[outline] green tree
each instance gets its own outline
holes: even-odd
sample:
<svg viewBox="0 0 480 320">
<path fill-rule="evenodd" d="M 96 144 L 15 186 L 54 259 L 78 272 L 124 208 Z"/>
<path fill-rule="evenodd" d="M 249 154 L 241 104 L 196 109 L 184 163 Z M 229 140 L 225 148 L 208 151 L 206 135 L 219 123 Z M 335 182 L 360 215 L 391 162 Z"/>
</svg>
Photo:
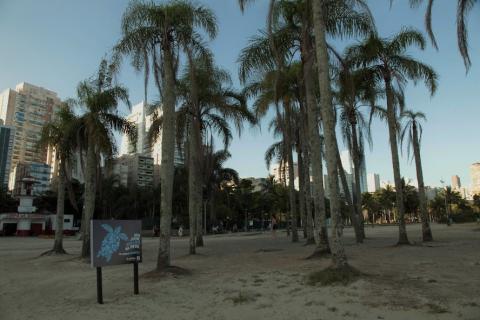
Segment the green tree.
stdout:
<svg viewBox="0 0 480 320">
<path fill-rule="evenodd" d="M 64 102 L 52 121 L 46 124 L 42 129 L 40 138 L 37 144 L 37 148 L 45 148 L 50 147 L 54 148 L 56 160 L 59 164 L 58 168 L 57 185 L 57 196 L 55 230 L 55 238 L 53 248 L 46 253 L 61 254 L 66 253 L 63 247 L 63 229 L 64 216 L 67 172 L 69 171 L 69 163 L 73 154 L 76 136 L 75 133 L 76 123 L 78 120 L 71 107 L 71 101 Z"/>
<path fill-rule="evenodd" d="M 157 262 L 157 271 L 170 266 L 170 240 L 172 216 L 172 197 L 174 178 L 175 122 L 175 111 L 177 96 L 176 79 L 177 57 L 181 48 L 185 48 L 196 39 L 200 30 L 205 32 L 210 38 L 215 36 L 217 28 L 212 11 L 202 6 L 179 0 L 163 4 L 158 4 L 151 2 L 131 2 L 122 19 L 122 38 L 115 48 L 115 52 L 119 55 L 131 55 L 133 65 L 139 70 L 143 70 L 145 75 L 145 93 L 147 88 L 150 71 L 153 71 L 155 83 L 162 99 L 162 117 L 163 125 L 161 126 L 162 146 L 161 175 L 161 211 L 159 248 Z"/>
<path fill-rule="evenodd" d="M 223 189 L 230 185 L 237 185 L 239 181 L 238 173 L 233 169 L 224 167 L 225 162 L 232 156 L 227 150 L 223 149 L 215 151 L 214 146 L 212 144 L 205 146 L 204 151 L 203 171 L 204 191 L 204 200 L 209 202 L 210 210 L 209 214 L 211 224 L 216 223 L 217 219 L 216 206 L 216 199 Z"/>
<path fill-rule="evenodd" d="M 456 19 L 457 29 L 457 40 L 458 48 L 463 59 L 467 72 L 471 66 L 471 62 L 468 47 L 468 37 L 467 20 L 467 16 L 475 5 L 479 3 L 477 0 L 457 0 L 457 15 Z M 427 0 L 427 7 L 425 15 L 425 24 L 427 32 L 429 36 L 434 47 L 438 50 L 438 47 L 433 30 L 432 25 L 432 12 L 434 0 Z M 411 7 L 418 7 L 425 0 L 410 0 Z"/>
<path fill-rule="evenodd" d="M 124 102 L 129 106 L 128 94 L 127 89 L 119 85 L 113 84 L 114 67 L 108 64 L 107 60 L 102 60 L 98 71 L 95 77 L 80 83 L 77 88 L 77 99 L 76 103 L 84 109 L 83 113 L 76 122 L 77 133 L 86 148 L 85 181 L 84 204 L 82 225 L 83 235 L 83 239 L 81 255 L 84 259 L 90 257 L 90 230 L 89 226 L 95 210 L 95 199 L 97 188 L 97 184 L 96 180 L 98 164 L 102 155 L 108 158 L 115 154 L 115 143 L 113 131 L 120 131 L 126 133 L 130 136 L 132 141 L 136 141 L 136 131 L 135 126 L 117 114 L 117 109 L 120 102 Z M 80 146 L 81 154 L 83 149 Z"/>
<path fill-rule="evenodd" d="M 425 40 L 422 34 L 412 29 L 404 29 L 400 32 L 389 39 L 384 39 L 373 33 L 360 44 L 352 46 L 348 49 L 348 54 L 351 58 L 354 65 L 367 68 L 375 75 L 374 80 L 383 82 L 387 106 L 386 114 L 388 125 L 390 146 L 396 193 L 396 202 L 399 224 L 399 237 L 398 244 L 409 244 L 404 217 L 405 211 L 404 207 L 403 194 L 401 191 L 401 178 L 398 149 L 398 129 L 397 117 L 398 111 L 395 93 L 395 86 L 402 87 L 407 80 L 419 81 L 423 81 L 433 96 L 437 86 L 437 75 L 431 67 L 419 61 L 412 58 L 406 54 L 406 50 L 411 46 L 415 46 L 423 50 L 425 47 Z"/>
<path fill-rule="evenodd" d="M 191 63 L 183 76 L 179 81 L 178 91 L 181 104 L 178 115 L 184 121 L 179 121 L 180 125 L 187 125 L 189 132 L 188 136 L 189 148 L 193 152 L 188 152 L 190 165 L 189 170 L 196 171 L 188 174 L 195 176 L 195 181 L 190 199 L 194 198 L 196 203 L 192 209 L 194 214 L 191 223 L 197 223 L 196 245 L 203 245 L 203 240 L 201 235 L 202 223 L 201 209 L 202 205 L 202 194 L 203 178 L 201 173 L 203 149 L 211 136 L 215 135 L 222 140 L 224 149 L 227 149 L 232 138 L 232 124 L 240 135 L 245 121 L 252 125 L 256 122 L 253 114 L 248 110 L 245 98 L 242 93 L 232 89 L 232 82 L 228 72 L 217 67 L 209 59 L 194 59 Z M 194 254 L 193 242 L 189 251 Z M 195 86 L 195 90 L 190 89 Z M 193 78 L 195 83 L 191 82 Z"/>
<path fill-rule="evenodd" d="M 413 149 L 413 155 L 415 160 L 417 180 L 418 182 L 418 193 L 420 208 L 420 213 L 422 224 L 422 238 L 424 242 L 432 241 L 433 238 L 428 219 L 427 204 L 425 193 L 425 187 L 423 177 L 423 171 L 421 159 L 420 147 L 423 129 L 419 120 L 426 120 L 425 114 L 421 112 L 415 112 L 407 110 L 407 111 L 402 112 L 401 117 L 405 119 L 406 121 L 401 133 L 401 141 L 404 142 L 406 141 L 408 150 Z"/>
</svg>

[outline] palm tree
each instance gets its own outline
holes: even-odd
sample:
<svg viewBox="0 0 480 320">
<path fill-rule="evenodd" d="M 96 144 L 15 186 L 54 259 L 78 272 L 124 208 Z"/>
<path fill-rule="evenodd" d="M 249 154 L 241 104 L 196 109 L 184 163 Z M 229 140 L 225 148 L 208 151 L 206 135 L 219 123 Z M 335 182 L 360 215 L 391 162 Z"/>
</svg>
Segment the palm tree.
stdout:
<svg viewBox="0 0 480 320">
<path fill-rule="evenodd" d="M 176 84 L 176 72 L 178 61 L 179 49 L 186 47 L 199 37 L 197 32 L 199 28 L 212 38 L 216 35 L 217 26 L 212 11 L 202 6 L 193 4 L 187 1 L 178 0 L 165 4 L 147 3 L 134 1 L 129 6 L 124 14 L 122 22 L 122 38 L 115 48 L 115 52 L 119 55 L 130 55 L 134 66 L 139 70 L 143 69 L 145 76 L 145 96 L 149 77 L 151 64 L 156 86 L 162 99 L 162 123 L 161 129 L 162 143 L 161 180 L 161 212 L 159 248 L 157 260 L 157 271 L 170 266 L 170 241 L 172 214 L 172 198 L 174 174 L 175 128 Z"/>
<path fill-rule="evenodd" d="M 457 22 L 456 20 L 457 28 L 457 41 L 459 50 L 464 62 L 465 66 L 468 72 L 471 65 L 470 55 L 468 49 L 468 34 L 467 25 L 467 16 L 473 8 L 475 4 L 480 3 L 476 0 L 457 0 Z M 432 12 L 434 0 L 427 0 L 427 7 L 425 15 L 425 24 L 427 32 L 434 47 L 438 50 L 438 47 L 433 30 L 432 25 Z M 410 0 L 411 7 L 417 7 L 425 1 L 422 0 Z"/>
<path fill-rule="evenodd" d="M 188 129 L 188 135 L 189 149 L 194 151 L 189 153 L 189 174 L 189 180 L 194 177 L 194 182 L 189 199 L 194 199 L 191 209 L 191 223 L 196 223 L 196 242 L 198 246 L 203 245 L 202 232 L 202 218 L 201 213 L 203 180 L 201 175 L 203 147 L 208 144 L 209 137 L 213 135 L 222 138 L 224 150 L 227 149 L 232 138 L 231 124 L 235 127 L 240 136 L 245 121 L 253 125 L 255 121 L 253 114 L 248 110 L 245 97 L 240 93 L 231 88 L 232 82 L 229 73 L 213 65 L 212 60 L 203 58 L 191 60 L 187 69 L 179 81 L 178 92 L 181 103 L 178 114 L 179 131 L 185 130 L 185 125 Z M 190 253 L 195 251 L 191 243 Z"/>
<path fill-rule="evenodd" d="M 375 103 L 381 93 L 376 85 L 370 81 L 371 75 L 368 69 L 355 69 L 345 52 L 343 55 L 332 48 L 329 50 L 338 62 L 338 67 L 333 67 L 335 75 L 334 79 L 337 89 L 334 93 L 334 98 L 339 111 L 338 118 L 344 143 L 348 148 L 352 156 L 354 171 L 354 179 L 352 188 L 353 194 L 353 200 L 355 211 L 359 224 L 358 228 L 362 239 L 365 238 L 363 222 L 363 216 L 361 212 L 362 197 L 361 190 L 360 170 L 364 161 L 364 140 L 366 140 L 371 147 L 372 141 L 370 130 L 370 124 L 366 119 L 362 111 L 363 107 L 369 107 L 375 109 Z"/>
<path fill-rule="evenodd" d="M 420 208 L 420 214 L 422 222 L 422 238 L 424 242 L 431 241 L 433 240 L 432 234 L 429 223 L 428 218 L 427 206 L 423 176 L 423 170 L 421 161 L 420 148 L 422 133 L 423 130 L 421 125 L 420 120 L 426 120 L 425 114 L 421 112 L 415 112 L 408 110 L 401 113 L 401 117 L 407 120 L 401 133 L 401 139 L 402 143 L 407 138 L 407 147 L 409 151 L 412 147 L 416 166 L 416 172 L 418 184 L 418 192 Z"/>
<path fill-rule="evenodd" d="M 294 64 L 288 65 L 290 45 L 288 39 L 288 34 L 280 32 L 274 34 L 272 39 L 278 43 L 276 51 L 282 55 L 282 59 L 280 66 L 272 57 L 272 50 L 270 44 L 270 40 L 263 31 L 262 34 L 251 39 L 248 47 L 244 48 L 240 55 L 240 77 L 242 82 L 245 83 L 252 78 L 256 71 L 262 74 L 262 80 L 256 79 L 247 85 L 246 90 L 250 96 L 257 96 L 254 106 L 256 115 L 259 119 L 265 116 L 271 106 L 275 107 L 276 119 L 284 140 L 284 150 L 289 178 L 288 178 L 290 201 L 290 216 L 292 223 L 292 242 L 298 242 L 297 221 L 297 209 L 295 197 L 293 155 L 292 151 L 293 147 L 293 111 L 296 98 L 295 89 L 298 71 L 298 64 Z"/>
<path fill-rule="evenodd" d="M 215 197 L 224 186 L 224 183 L 238 185 L 240 180 L 237 172 L 233 169 L 224 167 L 225 162 L 232 156 L 227 150 L 223 149 L 215 151 L 213 144 L 208 144 L 204 149 L 203 173 L 204 173 L 203 179 L 205 187 L 204 194 L 205 192 L 205 198 L 208 202 L 210 207 L 210 219 L 211 223 L 215 223 L 216 221 L 215 202 L 216 203 Z"/>
<path fill-rule="evenodd" d="M 98 71 L 95 77 L 80 83 L 77 88 L 77 99 L 76 103 L 84 109 L 84 113 L 79 118 L 76 125 L 78 134 L 82 142 L 81 146 L 86 146 L 85 182 L 84 205 L 82 225 L 83 233 L 83 241 L 81 255 L 84 258 L 88 258 L 90 253 L 90 230 L 89 226 L 95 210 L 95 203 L 97 168 L 101 156 L 110 157 L 114 155 L 116 151 L 113 131 L 122 131 L 130 136 L 131 141 L 136 141 L 136 133 L 135 126 L 117 114 L 117 110 L 119 102 L 123 102 L 130 106 L 127 89 L 119 85 L 113 84 L 114 67 L 108 64 L 107 60 L 102 60 Z M 79 152 L 83 153 L 82 148 Z"/>
<path fill-rule="evenodd" d="M 63 247 L 63 228 L 64 216 L 65 194 L 68 164 L 74 151 L 74 141 L 75 137 L 74 130 L 77 119 L 71 108 L 72 101 L 65 101 L 55 116 L 53 121 L 45 125 L 42 129 L 40 138 L 37 144 L 38 148 L 45 148 L 50 147 L 54 148 L 56 159 L 59 163 L 57 181 L 58 192 L 57 193 L 57 203 L 55 228 L 55 239 L 53 248 L 46 253 L 61 254 L 65 254 L 66 252 Z"/>
<path fill-rule="evenodd" d="M 399 221 L 399 237 L 398 244 L 407 244 L 409 243 L 405 226 L 403 196 L 401 189 L 401 179 L 398 148 L 398 138 L 397 133 L 398 129 L 397 118 L 398 113 L 396 91 L 402 91 L 403 84 L 408 80 L 418 81 L 422 79 L 432 95 L 433 95 L 436 89 L 437 83 L 437 75 L 431 67 L 419 61 L 412 58 L 406 54 L 406 50 L 411 46 L 415 46 L 422 50 L 425 48 L 425 40 L 422 34 L 412 29 L 404 29 L 389 39 L 384 39 L 373 33 L 365 40 L 360 44 L 352 46 L 348 50 L 348 54 L 354 65 L 369 69 L 374 76 L 372 79 L 376 82 L 380 81 L 383 82 L 387 105 L 386 117 L 388 122 L 389 136 L 396 193 L 396 203 Z M 395 90 L 395 85 L 399 88 Z"/>
<path fill-rule="evenodd" d="M 337 152 L 338 148 L 337 144 L 335 128 L 335 119 L 332 101 L 327 47 L 326 38 L 326 29 L 324 7 L 324 1 L 312 1 L 315 48 L 320 98 L 320 113 L 323 125 L 324 132 L 325 152 L 327 167 L 330 196 L 330 208 L 332 224 L 332 233 L 330 243 L 330 247 L 332 254 L 333 267 L 337 269 L 345 268 L 348 264 L 343 244 L 342 238 L 343 228 L 341 219 L 340 204 L 340 196 L 337 188 L 338 182 L 337 170 L 338 166 Z M 317 117 L 316 113 L 311 113 L 312 109 L 310 107 L 308 116 L 315 118 Z"/>
</svg>

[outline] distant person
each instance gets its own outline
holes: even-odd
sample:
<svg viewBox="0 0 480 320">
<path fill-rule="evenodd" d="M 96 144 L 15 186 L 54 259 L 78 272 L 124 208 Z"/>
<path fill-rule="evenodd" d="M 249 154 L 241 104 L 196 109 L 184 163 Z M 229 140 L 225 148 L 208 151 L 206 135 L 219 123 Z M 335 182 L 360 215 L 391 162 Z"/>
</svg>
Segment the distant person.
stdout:
<svg viewBox="0 0 480 320">
<path fill-rule="evenodd" d="M 273 217 L 272 215 L 271 222 L 272 236 L 275 240 L 276 236 L 276 231 L 278 227 L 277 221 L 274 215 Z"/>
</svg>

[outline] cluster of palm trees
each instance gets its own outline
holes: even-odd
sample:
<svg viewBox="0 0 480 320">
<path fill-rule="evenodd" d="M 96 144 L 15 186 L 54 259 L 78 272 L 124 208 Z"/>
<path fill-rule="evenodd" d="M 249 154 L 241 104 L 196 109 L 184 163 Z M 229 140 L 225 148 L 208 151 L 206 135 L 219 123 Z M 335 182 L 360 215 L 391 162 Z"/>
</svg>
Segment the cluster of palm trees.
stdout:
<svg viewBox="0 0 480 320">
<path fill-rule="evenodd" d="M 232 136 L 232 124 L 239 135 L 245 123 L 256 125 L 271 109 L 275 115 L 269 126 L 280 140 L 269 149 L 266 155 L 267 164 L 275 158 L 283 167 L 287 177 L 294 177 L 294 151 L 298 157 L 300 191 L 297 202 L 293 178 L 288 179 L 289 209 L 292 242 L 299 241 L 297 222 L 302 221 L 308 241 L 316 244 L 314 255 L 331 254 L 334 268 L 341 269 L 348 267 L 347 257 L 344 250 L 342 208 L 346 206 L 359 244 L 365 238 L 359 170 L 364 159 L 364 144 L 371 141 L 369 126 L 374 117 L 385 120 L 388 128 L 395 185 L 395 203 L 399 224 L 399 244 L 408 244 L 399 157 L 399 141 L 406 138 L 413 150 L 419 184 L 419 198 L 424 242 L 432 239 L 427 217 L 420 153 L 421 130 L 418 121 L 424 115 L 405 110 L 405 86 L 408 81 L 423 82 L 433 96 L 437 86 L 437 75 L 432 68 L 408 55 L 408 50 L 413 47 L 423 50 L 426 45 L 423 34 L 411 28 L 405 28 L 389 38 L 380 37 L 368 7 L 363 0 L 271 0 L 265 29 L 252 37 L 239 56 L 239 76 L 244 87 L 241 92 L 233 89 L 229 74 L 217 66 L 206 42 L 215 38 L 218 28 L 215 15 L 209 8 L 184 0 L 176 0 L 162 3 L 131 1 L 122 18 L 122 36 L 113 49 L 111 62 L 102 61 L 97 76 L 78 85 L 77 100 L 66 102 L 62 108 L 64 115 L 44 129 L 44 142 L 54 146 L 63 169 L 59 171 L 59 181 L 68 181 L 68 164 L 74 150 L 79 151 L 85 160 L 85 186 L 82 230 L 83 236 L 82 256 L 89 257 L 89 224 L 95 208 L 96 180 L 99 164 L 114 155 L 113 131 L 122 131 L 135 140 L 136 128 L 117 114 L 117 108 L 120 101 L 129 105 L 127 90 L 113 81 L 123 60 L 129 60 L 135 69 L 144 73 L 145 101 L 149 82 L 152 77 L 160 100 L 151 105 L 156 118 L 150 130 L 151 142 L 161 136 L 160 230 L 157 269 L 162 270 L 171 265 L 170 245 L 175 147 L 185 148 L 188 168 L 188 203 L 190 234 L 190 254 L 203 243 L 201 211 L 205 191 L 210 202 L 214 203 L 215 189 L 222 188 L 220 181 L 229 175 L 233 182 L 236 178 L 232 172 L 215 172 L 215 161 L 222 161 Z M 340 159 L 337 129 L 351 152 L 355 170 L 353 187 L 350 192 Z M 477 1 L 459 1 L 459 31 L 465 32 L 463 17 Z M 357 39 L 342 52 L 337 51 L 330 39 Z M 328 187 L 331 231 L 328 235 L 325 191 Z M 214 151 L 214 135 L 220 138 L 224 147 L 221 155 Z M 470 61 L 464 40 L 459 40 L 461 52 L 468 66 Z M 79 116 L 70 110 L 73 102 L 83 109 Z M 60 197 L 65 189 L 63 182 L 59 186 L 59 213 L 62 212 Z M 241 11 L 254 0 L 239 0 Z M 432 0 L 430 0 L 427 13 L 427 29 L 431 31 L 429 22 Z M 253 101 L 253 111 L 246 106 L 248 100 Z M 324 170 L 328 176 L 328 185 L 324 186 Z M 408 119 L 405 128 L 401 128 L 402 119 Z M 60 244 L 53 249 L 57 252 L 63 251 Z"/>
</svg>

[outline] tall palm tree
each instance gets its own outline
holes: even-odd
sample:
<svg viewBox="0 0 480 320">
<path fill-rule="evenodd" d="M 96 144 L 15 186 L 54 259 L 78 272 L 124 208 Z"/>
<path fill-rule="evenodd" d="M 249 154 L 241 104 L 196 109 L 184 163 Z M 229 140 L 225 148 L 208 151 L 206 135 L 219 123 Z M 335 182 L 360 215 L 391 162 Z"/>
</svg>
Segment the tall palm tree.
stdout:
<svg viewBox="0 0 480 320">
<path fill-rule="evenodd" d="M 255 108 L 255 112 L 258 118 L 264 117 L 271 106 L 275 107 L 276 118 L 281 129 L 285 145 L 285 155 L 287 162 L 288 178 L 290 201 L 290 215 L 292 223 L 292 242 L 298 241 L 297 222 L 297 209 L 295 197 L 293 155 L 292 151 L 294 139 L 293 138 L 293 109 L 296 102 L 295 89 L 298 71 L 298 64 L 290 64 L 291 55 L 290 48 L 292 39 L 286 30 L 272 33 L 271 39 L 264 31 L 251 39 L 248 46 L 241 51 L 240 56 L 240 78 L 243 83 L 248 83 L 246 90 L 251 97 L 256 96 Z M 275 51 L 278 55 L 282 55 L 280 59 L 273 59 L 273 52 L 270 40 L 276 42 Z M 253 76 L 260 72 L 262 79 L 255 78 L 252 82 Z"/>
<path fill-rule="evenodd" d="M 420 208 L 420 214 L 422 222 L 422 238 L 424 242 L 431 241 L 433 240 L 432 234 L 428 219 L 427 205 L 425 193 L 425 187 L 423 177 L 423 170 L 421 160 L 420 147 L 423 129 L 420 120 L 426 120 L 425 114 L 421 112 L 414 112 L 406 109 L 401 115 L 406 121 L 401 133 L 401 141 L 404 142 L 406 138 L 408 152 L 412 148 L 415 161 L 418 186 L 418 193 Z"/>
<path fill-rule="evenodd" d="M 73 112 L 71 106 L 72 101 L 65 101 L 59 110 L 55 115 L 53 121 L 45 125 L 42 129 L 40 138 L 37 144 L 38 148 L 54 147 L 56 160 L 59 164 L 58 168 L 57 185 L 58 189 L 57 194 L 57 205 L 55 227 L 55 238 L 53 248 L 47 253 L 60 254 L 66 254 L 63 245 L 63 233 L 64 211 L 67 173 L 69 169 L 69 162 L 74 151 L 74 144 L 75 134 L 74 129 L 77 118 Z"/>
<path fill-rule="evenodd" d="M 189 131 L 188 137 L 189 149 L 194 151 L 188 153 L 191 173 L 189 179 L 195 177 L 193 190 L 194 194 L 190 194 L 189 199 L 194 199 L 192 206 L 191 223 L 196 223 L 196 245 L 203 245 L 202 232 L 202 219 L 201 212 L 203 179 L 200 170 L 202 166 L 203 147 L 208 144 L 209 137 L 214 134 L 222 139 L 224 148 L 226 151 L 232 138 L 232 124 L 240 135 L 245 121 L 253 125 L 255 121 L 253 114 L 248 110 L 245 97 L 231 88 L 232 83 L 228 72 L 217 67 L 208 59 L 201 58 L 192 60 L 189 64 L 188 70 L 179 81 L 178 90 L 179 96 L 182 102 L 178 113 L 179 117 L 191 121 L 179 121 L 180 124 L 186 124 Z M 194 243 L 191 243 L 190 252 L 194 254 Z"/>
<path fill-rule="evenodd" d="M 400 32 L 389 39 L 380 38 L 377 34 L 372 33 L 368 38 L 358 45 L 351 46 L 348 50 L 348 54 L 354 65 L 363 67 L 369 69 L 374 76 L 373 81 L 383 83 L 383 88 L 385 93 L 387 106 L 386 115 L 388 123 L 389 137 L 396 193 L 396 203 L 399 221 L 399 237 L 398 244 L 409 244 L 404 217 L 405 212 L 404 208 L 403 195 L 401 187 L 401 178 L 398 149 L 398 124 L 397 120 L 398 110 L 396 100 L 398 95 L 395 92 L 402 91 L 403 86 L 407 80 L 419 81 L 423 81 L 432 95 L 434 94 L 437 86 L 437 75 L 431 67 L 417 60 L 410 57 L 406 52 L 409 47 L 415 46 L 422 50 L 425 48 L 425 40 L 422 34 L 412 29 L 404 29 Z"/>
<path fill-rule="evenodd" d="M 339 269 L 345 268 L 348 264 L 342 239 L 343 228 L 341 219 L 340 204 L 340 196 L 337 188 L 338 182 L 337 170 L 338 166 L 337 152 L 338 148 L 335 129 L 335 119 L 332 101 L 327 47 L 326 38 L 326 29 L 324 7 L 324 1 L 313 1 L 312 5 L 313 13 L 313 21 L 318 79 L 320 98 L 320 113 L 324 129 L 325 155 L 327 167 L 330 196 L 330 208 L 332 224 L 332 231 L 330 243 L 330 247 L 332 254 L 332 260 L 334 268 Z M 312 114 L 309 112 L 310 117 L 316 117 L 316 113 Z"/>
<path fill-rule="evenodd" d="M 179 48 L 186 48 L 198 35 L 197 30 L 204 31 L 211 39 L 216 35 L 217 27 L 212 11 L 200 5 L 192 4 L 191 2 L 178 0 L 163 4 L 134 1 L 129 5 L 122 19 L 122 38 L 115 48 L 115 52 L 119 55 L 130 55 L 134 66 L 145 73 L 145 96 L 150 72 L 153 71 L 154 79 L 162 101 L 162 112 L 163 124 L 161 128 L 162 142 L 161 181 L 161 212 L 159 248 L 157 260 L 157 271 L 170 266 L 170 242 L 172 211 L 172 200 L 174 169 L 175 131 L 175 109 L 177 97 L 176 90 L 176 72 L 178 65 Z"/>
<path fill-rule="evenodd" d="M 468 47 L 468 38 L 467 21 L 467 16 L 476 4 L 480 3 L 476 0 L 457 0 L 457 15 L 456 19 L 457 29 L 457 40 L 458 48 L 463 59 L 467 72 L 471 66 L 471 62 Z M 434 47 L 438 50 L 438 47 L 433 30 L 432 25 L 432 12 L 434 0 L 427 0 L 427 7 L 425 15 L 425 24 L 427 32 Z M 425 0 L 410 0 L 411 7 L 418 7 Z"/>
<path fill-rule="evenodd" d="M 100 161 L 102 155 L 106 157 L 110 157 L 114 155 L 116 151 L 115 142 L 113 131 L 122 131 L 130 136 L 131 141 L 136 141 L 136 131 L 134 125 L 118 115 L 117 110 L 120 102 L 123 102 L 130 106 L 127 89 L 120 85 L 113 84 L 114 67 L 108 64 L 107 60 L 102 60 L 98 71 L 95 77 L 80 83 L 77 88 L 77 103 L 84 111 L 77 121 L 78 135 L 83 143 L 79 145 L 86 147 L 85 182 L 84 204 L 82 225 L 83 233 L 83 240 L 81 253 L 81 257 L 88 258 L 90 253 L 90 230 L 89 226 L 95 210 L 96 181 L 97 173 L 97 166 Z M 79 152 L 83 153 L 82 147 Z"/>
<path fill-rule="evenodd" d="M 370 80 L 371 75 L 369 70 L 359 69 L 355 69 L 345 52 L 343 56 L 334 49 L 330 47 L 330 51 L 337 62 L 333 67 L 336 90 L 334 93 L 334 100 L 339 112 L 338 118 L 342 136 L 345 144 L 348 148 L 352 157 L 354 170 L 353 175 L 352 198 L 359 225 L 358 227 L 362 240 L 365 236 L 363 222 L 363 216 L 361 212 L 362 201 L 361 186 L 361 169 L 364 162 L 364 145 L 366 140 L 371 147 L 372 141 L 370 131 L 370 124 L 366 119 L 363 110 L 365 107 L 370 108 L 375 108 L 375 103 L 377 99 L 381 97 L 381 91 Z"/>
<path fill-rule="evenodd" d="M 302 28 L 284 28 L 288 32 L 281 32 L 284 41 L 277 41 L 273 32 L 274 18 L 279 15 L 275 13 L 275 1 L 270 1 L 270 7 L 267 26 L 268 30 L 268 45 L 271 50 L 256 50 L 252 56 L 256 57 L 249 66 L 255 65 L 255 61 L 262 61 L 256 65 L 262 65 L 265 70 L 273 65 L 282 66 L 281 60 L 284 44 L 291 45 L 295 42 L 295 35 L 301 30 L 301 36 L 296 41 L 301 40 L 302 62 L 309 62 L 307 69 L 303 68 L 305 75 L 305 85 L 307 93 L 307 102 L 309 113 L 309 133 L 310 149 L 312 153 L 313 181 L 314 190 L 315 216 L 319 218 L 316 226 L 320 232 L 320 241 L 316 250 L 320 253 L 329 251 L 325 224 L 320 222 L 324 220 L 325 204 L 323 194 L 323 173 L 321 172 L 320 139 L 318 131 L 318 111 L 316 107 L 314 77 L 313 64 L 315 51 L 313 45 L 307 46 L 312 43 L 311 37 L 312 17 L 310 9 L 312 2 L 308 1 L 278 1 L 281 7 L 289 7 L 286 11 L 291 12 L 300 9 L 300 15 L 295 19 L 286 18 L 287 25 L 300 21 L 304 22 Z M 329 34 L 335 36 L 353 35 L 370 30 L 371 22 L 369 11 L 363 1 L 322 1 L 325 13 L 322 19 L 326 20 L 326 29 Z M 248 3 L 253 1 L 240 0 L 241 10 Z M 353 8 L 356 4 L 361 11 L 358 15 Z M 266 56 L 271 57 L 268 62 L 261 58 Z M 304 54 L 309 52 L 310 60 Z"/>
</svg>

